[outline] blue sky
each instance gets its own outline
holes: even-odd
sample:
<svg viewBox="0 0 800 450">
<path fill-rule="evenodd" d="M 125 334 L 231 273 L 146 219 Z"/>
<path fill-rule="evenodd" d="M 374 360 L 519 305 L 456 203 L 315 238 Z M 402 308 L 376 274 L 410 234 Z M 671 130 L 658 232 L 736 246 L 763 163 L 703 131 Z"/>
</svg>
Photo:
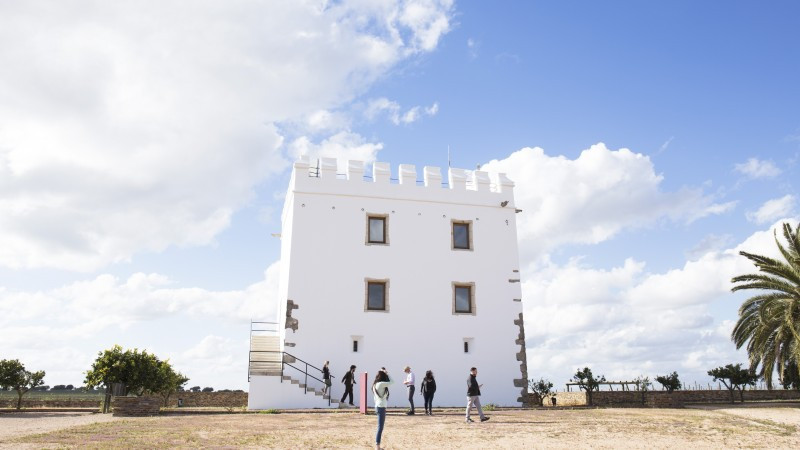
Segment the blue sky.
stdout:
<svg viewBox="0 0 800 450">
<path fill-rule="evenodd" d="M 0 5 L 0 39 L 13 43 L 0 51 L 0 256 L 0 358 L 14 357 L 48 373 L 47 384 L 79 384 L 95 353 L 114 344 L 145 348 L 169 358 L 197 384 L 244 389 L 248 320 L 269 314 L 279 256 L 280 211 L 290 162 L 299 153 L 446 167 L 448 146 L 454 167 L 506 170 L 517 183 L 521 251 L 530 375 L 563 383 L 578 366 L 588 365 L 614 379 L 678 371 L 686 379 L 705 382 L 708 368 L 743 358 L 727 339 L 741 297 L 728 294 L 730 276 L 749 269 L 737 250 L 771 252 L 770 229 L 782 220 L 798 221 L 797 181 L 800 158 L 800 7 L 794 2 L 470 2 L 389 1 L 238 4 L 195 3 L 191 11 L 179 2 L 99 5 L 81 2 Z"/>
</svg>

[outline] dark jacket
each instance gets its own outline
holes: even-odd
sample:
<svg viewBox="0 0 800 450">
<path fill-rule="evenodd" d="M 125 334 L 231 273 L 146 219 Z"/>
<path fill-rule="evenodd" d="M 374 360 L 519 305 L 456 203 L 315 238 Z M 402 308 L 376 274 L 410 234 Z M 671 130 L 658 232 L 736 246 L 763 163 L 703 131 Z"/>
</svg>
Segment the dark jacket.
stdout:
<svg viewBox="0 0 800 450">
<path fill-rule="evenodd" d="M 323 375 L 323 379 L 326 380 L 330 378 L 330 372 L 327 366 L 326 366 L 322 368 Z"/>
<path fill-rule="evenodd" d="M 421 385 L 421 392 L 423 395 L 427 394 L 431 395 L 435 393 L 436 389 L 436 384 L 435 379 L 431 378 L 430 381 L 428 378 L 424 378 Z"/>
<path fill-rule="evenodd" d="M 467 395 L 470 396 L 481 396 L 479 385 L 475 375 L 470 374 L 467 380 L 467 388 L 468 386 Z"/>
<path fill-rule="evenodd" d="M 341 381 L 345 384 L 348 385 L 356 384 L 354 377 L 354 375 L 352 371 L 347 371 L 343 377 Z"/>
</svg>

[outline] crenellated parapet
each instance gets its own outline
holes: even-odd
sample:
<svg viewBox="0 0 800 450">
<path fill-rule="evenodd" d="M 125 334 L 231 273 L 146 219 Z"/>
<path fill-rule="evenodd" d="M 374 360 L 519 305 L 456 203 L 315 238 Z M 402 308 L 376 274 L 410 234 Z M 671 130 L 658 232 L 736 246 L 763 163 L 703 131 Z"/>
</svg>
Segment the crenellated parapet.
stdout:
<svg viewBox="0 0 800 450">
<path fill-rule="evenodd" d="M 470 170 L 455 168 L 448 168 L 446 181 L 443 181 L 442 171 L 440 167 L 426 166 L 422 169 L 421 177 L 414 165 L 408 164 L 399 164 L 394 177 L 390 164 L 385 162 L 376 162 L 372 163 L 371 175 L 365 172 L 366 165 L 363 161 L 349 160 L 340 165 L 336 158 L 321 158 L 312 160 L 306 157 L 302 157 L 293 164 L 295 178 L 307 177 L 318 178 L 322 180 L 335 180 L 356 183 L 394 184 L 406 187 L 422 187 L 432 189 L 448 189 L 456 191 L 471 191 L 513 194 L 514 183 L 503 173 L 490 173 L 478 170 Z M 339 168 L 344 168 L 344 173 L 339 172 Z"/>
</svg>

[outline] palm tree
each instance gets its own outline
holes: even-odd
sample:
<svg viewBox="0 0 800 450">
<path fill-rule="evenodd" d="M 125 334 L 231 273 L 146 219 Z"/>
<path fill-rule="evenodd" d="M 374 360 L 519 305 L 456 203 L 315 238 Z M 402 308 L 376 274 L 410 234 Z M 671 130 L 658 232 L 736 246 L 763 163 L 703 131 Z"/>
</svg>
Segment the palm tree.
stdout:
<svg viewBox="0 0 800 450">
<path fill-rule="evenodd" d="M 764 292 L 746 300 L 739 309 L 739 318 L 732 332 L 732 338 L 738 349 L 746 344 L 752 370 L 761 365 L 759 375 L 763 377 L 769 389 L 772 388 L 772 370 L 777 369 L 780 381 L 784 381 L 784 371 L 786 367 L 797 368 L 800 361 L 800 226 L 795 232 L 789 223 L 783 223 L 783 235 L 789 245 L 784 246 L 775 234 L 775 241 L 784 260 L 770 258 L 741 251 L 740 254 L 753 262 L 760 273 L 742 275 L 732 278 L 733 292 L 741 290 L 754 289 Z"/>
</svg>

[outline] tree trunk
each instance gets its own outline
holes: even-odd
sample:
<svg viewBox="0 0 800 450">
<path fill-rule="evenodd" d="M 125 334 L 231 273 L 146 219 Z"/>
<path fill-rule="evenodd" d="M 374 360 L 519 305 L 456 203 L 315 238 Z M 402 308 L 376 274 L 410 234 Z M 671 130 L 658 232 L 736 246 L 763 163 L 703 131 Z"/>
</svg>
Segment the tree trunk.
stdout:
<svg viewBox="0 0 800 450">
<path fill-rule="evenodd" d="M 743 389 L 740 388 L 739 391 L 740 395 L 740 399 L 741 403 L 744 403 L 743 394 Z"/>
<path fill-rule="evenodd" d="M 735 402 L 734 392 L 734 388 L 729 388 L 729 390 L 731 398 L 731 403 L 734 404 Z"/>
<path fill-rule="evenodd" d="M 167 392 L 166 395 L 161 394 L 164 398 L 164 405 L 163 405 L 165 408 L 168 407 L 168 402 L 170 395 L 171 397 L 171 392 Z"/>
<path fill-rule="evenodd" d="M 18 410 L 22 409 L 21 408 L 22 400 L 23 394 L 24 396 L 24 391 L 20 389 L 17 389 L 18 396 L 18 400 L 16 408 Z"/>
</svg>

